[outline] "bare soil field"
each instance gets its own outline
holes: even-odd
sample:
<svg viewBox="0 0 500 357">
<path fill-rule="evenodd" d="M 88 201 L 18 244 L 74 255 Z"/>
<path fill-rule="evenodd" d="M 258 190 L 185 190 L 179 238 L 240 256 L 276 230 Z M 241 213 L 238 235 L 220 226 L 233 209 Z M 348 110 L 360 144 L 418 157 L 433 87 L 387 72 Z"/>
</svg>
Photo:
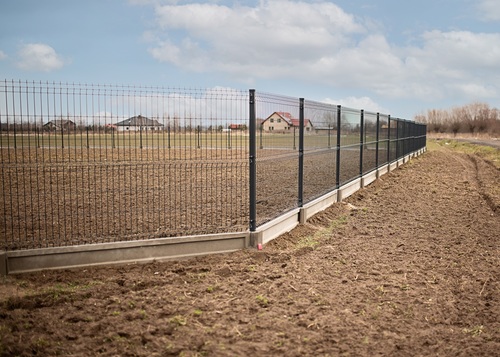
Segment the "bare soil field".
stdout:
<svg viewBox="0 0 500 357">
<path fill-rule="evenodd" d="M 183 261 L 43 272 L 0 278 L 0 356 L 43 356 L 64 355 L 87 356 L 363 356 L 495 356 L 500 349 L 500 170 L 479 156 L 459 153 L 442 144 L 431 144 L 429 151 L 338 204 L 317 215 L 301 226 L 266 245 L 262 251 L 250 250 Z"/>
<path fill-rule="evenodd" d="M 176 148 L 172 149 L 80 149 L 74 148 L 43 150 L 45 149 L 0 149 L 2 164 L 0 176 L 0 249 L 17 250 L 79 245 L 166 237 L 247 231 L 249 223 L 249 172 L 248 153 L 242 149 L 234 150 Z M 298 154 L 296 150 L 267 150 L 260 150 L 257 165 L 257 224 L 262 224 L 297 206 L 298 182 Z M 304 155 L 304 199 L 306 203 L 336 188 L 336 149 L 327 149 Z M 359 151 L 349 148 L 341 151 L 340 177 L 342 183 L 359 176 Z M 375 150 L 364 150 L 364 164 L 365 172 L 375 168 Z M 387 153 L 383 149 L 378 152 L 386 159 Z"/>
</svg>

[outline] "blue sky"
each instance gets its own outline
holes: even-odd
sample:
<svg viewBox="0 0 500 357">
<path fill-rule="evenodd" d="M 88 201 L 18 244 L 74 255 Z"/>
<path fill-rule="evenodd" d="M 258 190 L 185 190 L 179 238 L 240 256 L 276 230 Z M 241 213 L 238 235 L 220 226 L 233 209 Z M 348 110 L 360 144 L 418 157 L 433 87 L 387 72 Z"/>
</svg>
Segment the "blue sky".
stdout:
<svg viewBox="0 0 500 357">
<path fill-rule="evenodd" d="M 480 101 L 500 109 L 500 0 L 374 0 L 305 1 L 277 0 L 246 1 L 91 0 L 0 0 L 0 78 L 5 79 L 104 84 L 123 84 L 152 86 L 209 88 L 222 86 L 238 89 L 254 88 L 260 91 L 320 101 L 389 114 L 409 119 L 430 109 L 444 109 Z"/>
</svg>

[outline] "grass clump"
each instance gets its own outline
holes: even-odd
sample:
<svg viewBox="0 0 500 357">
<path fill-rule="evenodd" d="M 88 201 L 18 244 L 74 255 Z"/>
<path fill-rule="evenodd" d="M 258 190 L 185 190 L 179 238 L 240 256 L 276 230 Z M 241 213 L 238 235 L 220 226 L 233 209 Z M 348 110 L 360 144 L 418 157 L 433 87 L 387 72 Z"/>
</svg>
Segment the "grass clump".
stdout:
<svg viewBox="0 0 500 357">
<path fill-rule="evenodd" d="M 184 326 L 187 324 L 187 320 L 184 316 L 180 315 L 177 315 L 173 317 L 168 321 L 171 323 L 178 326 Z"/>
<path fill-rule="evenodd" d="M 267 307 L 269 303 L 268 299 L 264 296 L 259 294 L 259 295 L 256 296 L 256 300 L 259 305 L 263 307 Z"/>
<path fill-rule="evenodd" d="M 341 216 L 336 219 L 332 220 L 327 228 L 322 228 L 317 231 L 312 235 L 306 236 L 301 239 L 297 244 L 297 249 L 306 248 L 310 248 L 314 249 L 324 240 L 331 235 L 334 230 L 346 224 L 348 219 L 347 216 Z"/>
</svg>

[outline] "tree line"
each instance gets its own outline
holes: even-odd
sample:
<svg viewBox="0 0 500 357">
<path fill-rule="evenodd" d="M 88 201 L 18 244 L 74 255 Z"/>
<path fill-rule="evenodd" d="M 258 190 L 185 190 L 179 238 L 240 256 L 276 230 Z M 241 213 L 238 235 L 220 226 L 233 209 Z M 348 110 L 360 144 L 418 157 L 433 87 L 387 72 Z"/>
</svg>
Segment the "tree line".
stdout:
<svg viewBox="0 0 500 357">
<path fill-rule="evenodd" d="M 460 133 L 475 134 L 479 134 L 500 135 L 500 111 L 496 108 L 490 108 L 488 104 L 477 102 L 468 105 L 446 109 L 429 109 L 426 114 L 420 114 L 415 117 L 415 121 L 427 124 L 427 132 L 432 133 L 452 133 L 454 136 Z"/>
</svg>

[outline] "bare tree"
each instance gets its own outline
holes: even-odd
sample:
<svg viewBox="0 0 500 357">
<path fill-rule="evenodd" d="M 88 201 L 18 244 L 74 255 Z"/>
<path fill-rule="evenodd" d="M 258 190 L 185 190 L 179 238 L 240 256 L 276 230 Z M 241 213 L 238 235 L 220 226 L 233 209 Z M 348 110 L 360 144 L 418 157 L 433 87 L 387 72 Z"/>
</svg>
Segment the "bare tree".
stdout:
<svg viewBox="0 0 500 357">
<path fill-rule="evenodd" d="M 448 110 L 434 109 L 429 109 L 425 115 L 422 114 L 415 117 L 415 120 L 426 123 L 428 132 L 442 133 L 447 132 L 456 135 L 459 133 L 468 133 L 472 134 L 479 133 L 488 133 L 491 135 L 496 135 L 500 134 L 500 123 L 499 110 L 495 108 L 491 108 L 485 103 L 476 102 L 464 106 L 456 107 Z"/>
</svg>

